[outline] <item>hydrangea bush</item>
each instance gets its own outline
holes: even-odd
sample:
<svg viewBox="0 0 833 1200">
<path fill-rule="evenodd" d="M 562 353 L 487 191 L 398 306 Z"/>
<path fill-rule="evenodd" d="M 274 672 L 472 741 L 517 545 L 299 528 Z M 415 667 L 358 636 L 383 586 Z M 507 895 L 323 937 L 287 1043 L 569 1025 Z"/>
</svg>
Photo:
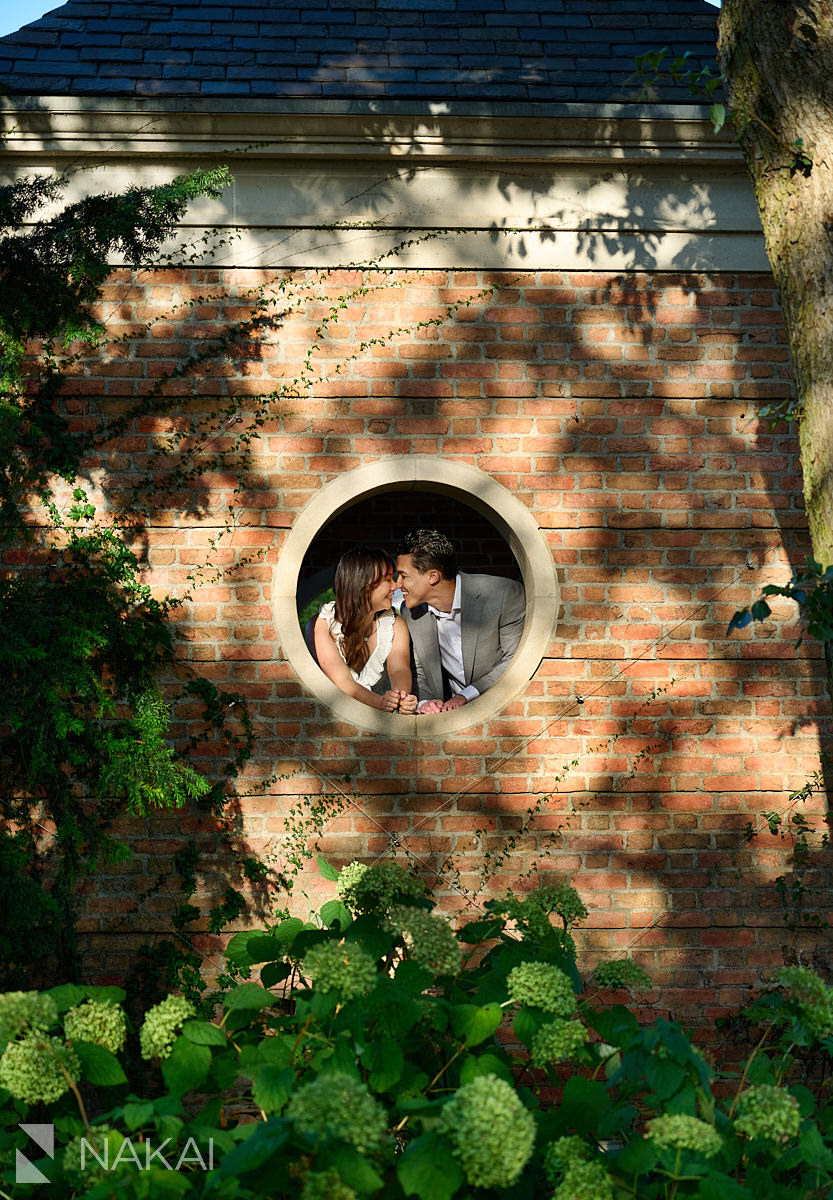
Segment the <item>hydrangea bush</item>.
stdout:
<svg viewBox="0 0 833 1200">
<path fill-rule="evenodd" d="M 633 991 L 651 985 L 642 967 L 624 959 L 578 975 L 570 929 L 585 913 L 578 895 L 566 883 L 489 903 L 484 916 L 454 932 L 413 877 L 392 861 L 372 867 L 322 868 L 339 890 L 313 921 L 287 918 L 266 931 L 237 934 L 228 947 L 229 965 L 244 980 L 219 997 L 214 1021 L 206 1020 L 182 997 L 168 996 L 134 1031 L 150 1099 L 133 1094 L 119 1058 L 131 1044 L 119 989 L 61 988 L 0 996 L 1 1193 L 11 1198 L 107 1200 L 427 1200 L 828 1200 L 833 1194 L 833 1107 L 823 1086 L 814 1094 L 800 1077 L 804 1063 L 818 1068 L 833 1047 L 833 989 L 804 968 L 786 968 L 744 1014 L 755 1049 L 736 1073 L 718 1071 L 675 1021 L 637 1019 Z M 32 1162 L 50 1187 L 19 1176 L 20 1155 L 33 1157 L 24 1126 L 53 1124 L 55 1151 Z M 632 1004 L 610 1004 L 625 990 Z"/>
</svg>

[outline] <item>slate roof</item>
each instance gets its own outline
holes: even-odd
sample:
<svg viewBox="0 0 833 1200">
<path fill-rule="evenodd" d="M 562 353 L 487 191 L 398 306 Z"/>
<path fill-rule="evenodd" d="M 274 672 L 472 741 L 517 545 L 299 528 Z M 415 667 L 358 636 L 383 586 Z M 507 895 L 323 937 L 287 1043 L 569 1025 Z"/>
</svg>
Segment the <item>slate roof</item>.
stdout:
<svg viewBox="0 0 833 1200">
<path fill-rule="evenodd" d="M 717 9 L 702 0 L 233 0 L 227 5 L 208 0 L 71 0 L 42 18 L 0 40 L 0 81 L 7 92 L 29 95 L 235 97 L 416 101 L 449 100 L 497 103 L 593 103 L 636 99 L 638 88 L 624 83 L 634 70 L 634 55 L 666 45 L 677 55 L 690 50 L 694 64 L 714 61 Z M 656 98 L 680 103 L 693 102 L 683 89 L 659 90 Z"/>
</svg>

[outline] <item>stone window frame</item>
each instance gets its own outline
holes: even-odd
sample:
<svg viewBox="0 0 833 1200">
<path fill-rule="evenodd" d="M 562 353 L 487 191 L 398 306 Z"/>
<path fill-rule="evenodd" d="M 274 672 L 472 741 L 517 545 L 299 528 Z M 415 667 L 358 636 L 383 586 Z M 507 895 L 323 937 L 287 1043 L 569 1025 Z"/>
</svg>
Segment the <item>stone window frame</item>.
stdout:
<svg viewBox="0 0 833 1200">
<path fill-rule="evenodd" d="M 434 736 L 454 733 L 494 716 L 520 694 L 535 674 L 554 636 L 560 608 L 560 590 L 553 557 L 533 515 L 507 488 L 475 466 L 424 455 L 385 458 L 347 471 L 323 486 L 299 513 L 281 550 L 273 576 L 273 607 L 277 637 L 284 656 L 306 689 L 329 707 L 335 717 L 368 731 L 396 737 Z M 447 713 L 418 717 L 380 712 L 347 695 L 328 679 L 309 653 L 297 616 L 297 586 L 305 556 L 320 530 L 340 513 L 376 493 L 417 490 L 450 495 L 487 518 L 507 542 L 519 566 L 526 593 L 527 613 L 523 636 L 514 657 L 497 683 L 475 700 Z"/>
</svg>

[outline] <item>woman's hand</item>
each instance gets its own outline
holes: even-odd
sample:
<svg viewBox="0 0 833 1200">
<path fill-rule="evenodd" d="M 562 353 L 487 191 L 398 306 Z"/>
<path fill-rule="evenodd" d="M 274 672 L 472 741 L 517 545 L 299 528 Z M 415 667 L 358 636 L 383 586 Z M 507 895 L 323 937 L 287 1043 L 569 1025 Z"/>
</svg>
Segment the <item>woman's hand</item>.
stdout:
<svg viewBox="0 0 833 1200">
<path fill-rule="evenodd" d="M 398 690 L 387 690 L 382 697 L 382 711 L 395 712 L 400 710 L 401 701 L 406 694 Z"/>
<path fill-rule="evenodd" d="M 415 713 L 418 705 L 418 698 L 414 695 L 403 693 L 402 692 L 398 711 L 402 714 L 410 715 Z"/>
</svg>

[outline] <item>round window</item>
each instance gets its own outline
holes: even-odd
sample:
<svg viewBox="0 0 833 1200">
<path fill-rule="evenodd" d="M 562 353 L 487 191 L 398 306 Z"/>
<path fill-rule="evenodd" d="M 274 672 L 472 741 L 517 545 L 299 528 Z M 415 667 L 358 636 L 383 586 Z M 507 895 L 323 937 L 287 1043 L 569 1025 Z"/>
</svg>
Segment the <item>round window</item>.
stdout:
<svg viewBox="0 0 833 1200">
<path fill-rule="evenodd" d="M 281 553 L 273 581 L 275 620 L 283 652 L 305 686 L 343 719 L 365 729 L 397 736 L 435 735 L 440 732 L 453 733 L 490 716 L 519 694 L 536 672 L 552 638 L 559 611 L 558 583 L 551 554 L 531 514 L 508 490 L 477 468 L 426 456 L 388 458 L 348 472 L 323 487 L 298 516 Z M 321 670 L 309 650 L 304 628 L 329 594 L 335 562 L 343 551 L 359 543 L 383 546 L 393 555 L 401 534 L 417 527 L 443 529 L 458 546 L 458 570 L 519 580 L 525 589 L 526 614 L 520 642 L 503 674 L 485 691 L 461 707 L 434 715 L 410 716 L 383 713 L 342 692 Z"/>
</svg>

